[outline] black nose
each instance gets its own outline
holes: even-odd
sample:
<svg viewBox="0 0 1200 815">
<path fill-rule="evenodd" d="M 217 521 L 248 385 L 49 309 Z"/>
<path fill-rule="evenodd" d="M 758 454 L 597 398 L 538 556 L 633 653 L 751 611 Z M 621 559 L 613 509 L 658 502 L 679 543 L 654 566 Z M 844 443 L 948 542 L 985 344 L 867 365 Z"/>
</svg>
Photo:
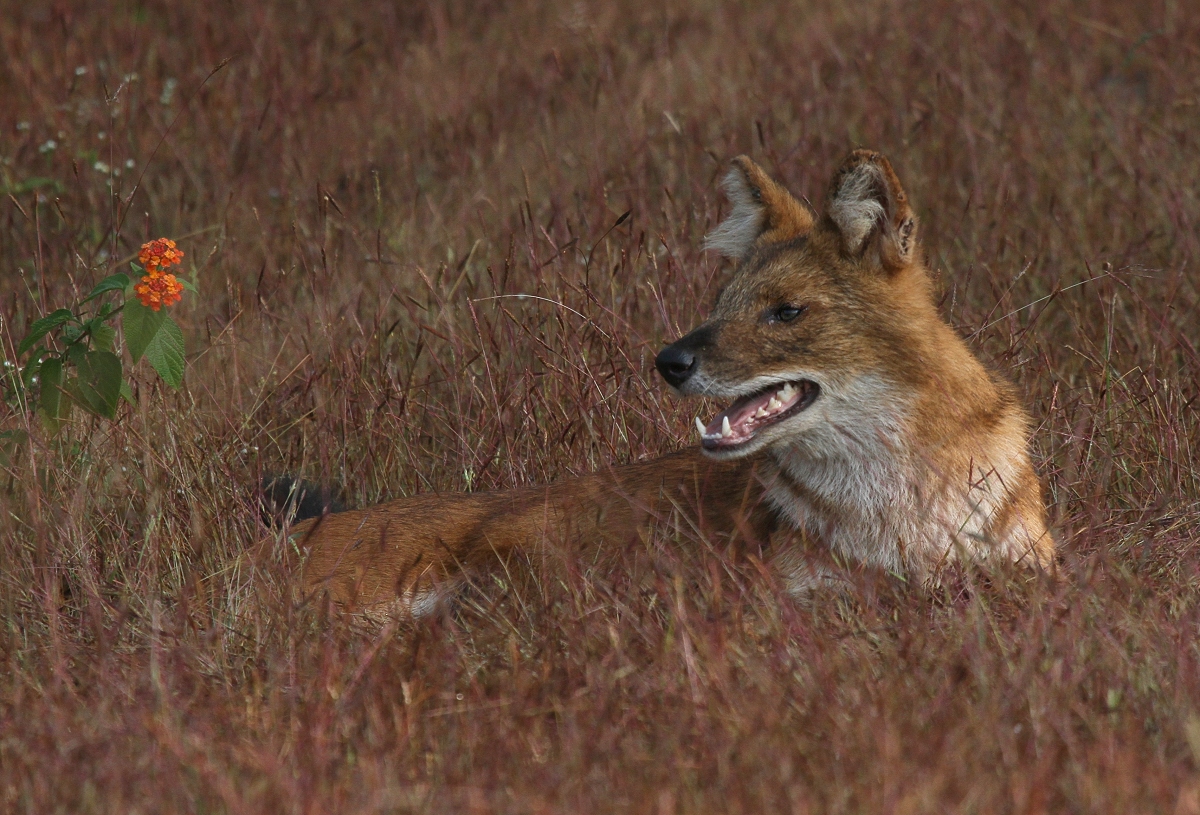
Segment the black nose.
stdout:
<svg viewBox="0 0 1200 815">
<path fill-rule="evenodd" d="M 684 348 L 680 348 L 678 344 L 673 344 L 663 349 L 657 356 L 655 362 L 656 367 L 665 380 L 672 386 L 678 388 L 691 377 L 697 367 L 697 360 L 695 354 Z"/>
</svg>

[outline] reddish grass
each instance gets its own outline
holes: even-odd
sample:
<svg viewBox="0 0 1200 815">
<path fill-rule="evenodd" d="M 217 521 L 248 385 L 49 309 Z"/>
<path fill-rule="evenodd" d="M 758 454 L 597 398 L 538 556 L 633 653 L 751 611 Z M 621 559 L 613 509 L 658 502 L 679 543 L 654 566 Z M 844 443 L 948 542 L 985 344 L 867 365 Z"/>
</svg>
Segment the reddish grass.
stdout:
<svg viewBox="0 0 1200 815">
<path fill-rule="evenodd" d="M 177 237 L 201 290 L 176 309 L 194 353 L 180 394 L 144 377 L 117 423 L 77 419 L 55 439 L 6 406 L 0 426 L 32 433 L 0 459 L 0 810 L 18 812 L 1200 812 L 1200 615 L 1196 280 L 1200 249 L 1200 22 L 1180 2 L 1081 2 L 794 4 L 525 3 L 25 4 L 0 17 L 0 318 L 5 356 L 33 318 L 84 292 L 149 236 Z M 1020 384 L 1039 423 L 1035 442 L 1064 548 L 1063 580 L 1053 586 L 960 586 L 934 598 L 900 588 L 812 609 L 790 603 L 763 574 L 659 531 L 598 569 L 578 559 L 539 579 L 490 575 L 451 612 L 414 627 L 369 628 L 263 589 L 251 603 L 236 556 L 261 535 L 254 488 L 263 472 L 290 471 L 343 484 L 352 504 L 427 490 L 489 489 L 538 482 L 687 445 L 694 406 L 672 399 L 651 373 L 655 349 L 699 321 L 724 272 L 699 246 L 722 210 L 714 185 L 728 157 L 747 151 L 815 201 L 840 156 L 860 143 L 889 153 L 916 204 L 948 314 L 986 358 Z"/>
</svg>

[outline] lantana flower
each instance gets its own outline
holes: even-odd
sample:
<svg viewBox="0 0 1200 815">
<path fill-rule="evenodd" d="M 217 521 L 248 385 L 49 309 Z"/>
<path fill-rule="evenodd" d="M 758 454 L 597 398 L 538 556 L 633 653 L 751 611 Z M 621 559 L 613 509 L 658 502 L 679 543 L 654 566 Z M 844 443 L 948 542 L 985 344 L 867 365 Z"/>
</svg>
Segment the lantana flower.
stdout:
<svg viewBox="0 0 1200 815">
<path fill-rule="evenodd" d="M 143 244 L 137 257 L 148 273 L 157 270 L 161 270 L 181 262 L 184 253 L 176 248 L 176 243 L 168 238 L 159 238 Z"/>
<path fill-rule="evenodd" d="M 183 288 L 174 275 L 163 271 L 168 267 L 180 263 L 184 253 L 177 249 L 174 241 L 167 238 L 159 238 L 143 244 L 137 257 L 145 269 L 145 275 L 134 287 L 134 292 L 142 304 L 154 311 L 158 311 L 164 306 L 169 307 L 181 300 Z"/>
</svg>

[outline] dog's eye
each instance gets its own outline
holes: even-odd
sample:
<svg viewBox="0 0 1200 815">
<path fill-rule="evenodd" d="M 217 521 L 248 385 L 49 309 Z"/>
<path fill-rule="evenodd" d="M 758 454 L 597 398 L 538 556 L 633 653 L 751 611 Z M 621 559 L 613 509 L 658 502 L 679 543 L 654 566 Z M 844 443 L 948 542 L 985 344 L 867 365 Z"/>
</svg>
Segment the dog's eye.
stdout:
<svg viewBox="0 0 1200 815">
<path fill-rule="evenodd" d="M 780 322 L 790 322 L 796 319 L 808 309 L 804 306 L 798 306 L 790 304 L 785 304 L 778 307 L 773 314 L 774 319 Z"/>
</svg>

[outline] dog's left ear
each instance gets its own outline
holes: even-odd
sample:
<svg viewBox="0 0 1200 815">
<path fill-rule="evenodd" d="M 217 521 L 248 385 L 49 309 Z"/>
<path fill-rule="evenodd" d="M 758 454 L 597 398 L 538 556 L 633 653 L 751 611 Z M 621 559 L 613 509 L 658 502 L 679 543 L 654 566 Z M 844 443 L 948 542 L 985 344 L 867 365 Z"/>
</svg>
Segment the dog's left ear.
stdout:
<svg viewBox="0 0 1200 815">
<path fill-rule="evenodd" d="M 887 272 L 896 272 L 912 263 L 916 256 L 916 220 L 900 182 L 889 161 L 881 154 L 867 150 L 855 150 L 845 160 L 832 181 L 827 204 L 827 216 L 840 233 L 843 251 L 850 257 L 860 257 L 877 246 L 879 261 Z"/>
<path fill-rule="evenodd" d="M 719 251 L 722 255 L 738 261 L 745 260 L 757 246 L 789 240 L 808 233 L 816 223 L 812 211 L 772 178 L 750 158 L 743 155 L 732 160 L 730 169 L 723 181 L 723 188 L 734 207 L 729 215 L 705 240 L 705 248 Z"/>
</svg>

